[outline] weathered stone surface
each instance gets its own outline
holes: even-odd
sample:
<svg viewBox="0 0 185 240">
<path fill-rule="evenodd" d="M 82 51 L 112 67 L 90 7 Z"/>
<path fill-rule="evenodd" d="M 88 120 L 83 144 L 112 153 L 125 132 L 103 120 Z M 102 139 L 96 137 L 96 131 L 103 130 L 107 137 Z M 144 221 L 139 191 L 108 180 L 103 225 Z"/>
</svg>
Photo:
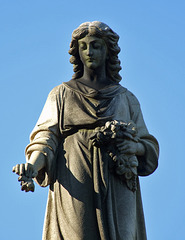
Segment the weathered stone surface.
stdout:
<svg viewBox="0 0 185 240">
<path fill-rule="evenodd" d="M 154 172 L 158 164 L 158 142 L 148 131 L 144 122 L 139 103 L 135 96 L 128 90 L 118 83 L 121 79 L 119 72 L 121 68 L 118 56 L 120 49 L 118 45 L 119 36 L 103 22 L 90 22 L 81 24 L 73 33 L 69 52 L 71 56 L 70 62 L 74 65 L 73 79 L 54 88 L 50 93 L 40 117 L 30 137 L 30 143 L 26 149 L 27 164 L 17 164 L 13 169 L 19 176 L 23 191 L 34 191 L 33 178 L 41 186 L 50 186 L 43 235 L 43 240 L 72 240 L 93 240 L 97 239 L 108 240 L 146 240 L 146 235 L 139 182 L 139 176 L 146 176 Z"/>
</svg>

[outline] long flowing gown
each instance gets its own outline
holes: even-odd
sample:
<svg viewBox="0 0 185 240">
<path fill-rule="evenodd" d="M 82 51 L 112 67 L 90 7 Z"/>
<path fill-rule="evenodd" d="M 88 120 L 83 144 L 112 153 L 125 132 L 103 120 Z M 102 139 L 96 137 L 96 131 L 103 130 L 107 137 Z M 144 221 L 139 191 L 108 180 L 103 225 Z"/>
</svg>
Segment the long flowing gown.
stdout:
<svg viewBox="0 0 185 240">
<path fill-rule="evenodd" d="M 139 182 L 138 177 L 138 189 L 134 192 L 128 189 L 125 183 L 121 182 L 118 177 L 109 170 L 110 158 L 105 148 L 98 148 L 92 145 L 90 137 L 94 130 L 98 126 L 103 126 L 108 120 L 118 120 L 126 122 L 132 121 L 137 125 L 139 141 L 145 146 L 145 155 L 141 157 L 137 156 L 139 164 L 138 171 L 138 176 L 146 176 L 150 174 L 157 168 L 158 160 L 158 144 L 155 138 L 149 134 L 144 122 L 140 108 L 139 102 L 133 94 L 125 88 L 118 84 L 113 84 L 98 91 L 91 88 L 75 80 L 71 80 L 56 87 L 51 91 L 38 121 L 30 136 L 30 143 L 25 150 L 28 162 L 32 151 L 41 151 L 46 157 L 46 167 L 40 170 L 36 180 L 38 184 L 44 187 L 50 185 L 43 234 L 43 240 L 142 240 L 146 240 L 146 234 Z"/>
</svg>

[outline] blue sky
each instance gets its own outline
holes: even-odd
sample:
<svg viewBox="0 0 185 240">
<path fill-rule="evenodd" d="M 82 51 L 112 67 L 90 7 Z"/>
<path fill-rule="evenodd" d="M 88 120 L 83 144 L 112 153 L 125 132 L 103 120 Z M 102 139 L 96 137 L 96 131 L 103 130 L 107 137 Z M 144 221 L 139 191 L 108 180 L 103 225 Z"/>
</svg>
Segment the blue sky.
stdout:
<svg viewBox="0 0 185 240">
<path fill-rule="evenodd" d="M 21 192 L 16 175 L 11 172 L 12 168 L 15 164 L 25 162 L 24 150 L 29 141 L 29 135 L 39 116 L 48 94 L 53 87 L 71 79 L 73 73 L 72 66 L 69 62 L 68 50 L 72 31 L 83 22 L 97 20 L 107 23 L 120 37 L 119 44 L 121 48 L 120 58 L 122 67 L 121 74 L 123 79 L 120 83 L 134 93 L 140 101 L 145 121 L 150 132 L 159 140 L 160 149 L 159 167 L 155 173 L 148 177 L 141 178 L 142 195 L 148 236 L 148 240 L 185 240 L 184 234 L 185 212 L 185 176 L 184 172 L 185 166 L 184 142 L 185 94 L 185 2 L 181 0 L 172 1 L 162 0 L 149 1 L 143 0 L 138 1 L 114 0 L 91 1 L 33 0 L 0 0 L 0 68 L 1 92 L 0 96 L 1 112 L 1 137 L 0 141 L 1 151 L 1 187 L 0 210 L 1 214 L 0 239 L 5 240 L 15 239 L 24 240 L 41 239 L 48 189 L 37 186 L 34 193 L 27 193 Z"/>
</svg>

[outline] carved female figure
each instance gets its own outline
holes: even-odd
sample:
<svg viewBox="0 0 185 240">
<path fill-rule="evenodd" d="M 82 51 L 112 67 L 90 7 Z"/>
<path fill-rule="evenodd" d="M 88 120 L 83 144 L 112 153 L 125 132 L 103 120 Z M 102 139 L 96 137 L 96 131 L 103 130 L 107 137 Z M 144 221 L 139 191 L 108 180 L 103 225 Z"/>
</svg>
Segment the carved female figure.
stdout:
<svg viewBox="0 0 185 240">
<path fill-rule="evenodd" d="M 121 68 L 118 56 L 120 49 L 118 45 L 118 35 L 104 23 L 95 21 L 81 24 L 73 33 L 69 52 L 71 56 L 70 62 L 74 65 L 74 74 L 72 80 L 63 83 L 52 90 L 49 95 L 40 117 L 30 136 L 30 143 L 26 149 L 27 164 L 17 164 L 13 169 L 19 176 L 23 191 L 34 191 L 31 178 L 35 178 L 38 184 L 44 187 L 50 185 L 43 235 L 43 240 L 57 240 L 62 239 L 73 240 L 146 240 L 146 235 L 139 182 L 138 176 L 146 176 L 150 174 L 157 168 L 158 152 L 158 144 L 155 138 L 149 134 L 143 119 L 138 100 L 131 92 L 118 83 L 121 79 L 119 72 Z"/>
</svg>

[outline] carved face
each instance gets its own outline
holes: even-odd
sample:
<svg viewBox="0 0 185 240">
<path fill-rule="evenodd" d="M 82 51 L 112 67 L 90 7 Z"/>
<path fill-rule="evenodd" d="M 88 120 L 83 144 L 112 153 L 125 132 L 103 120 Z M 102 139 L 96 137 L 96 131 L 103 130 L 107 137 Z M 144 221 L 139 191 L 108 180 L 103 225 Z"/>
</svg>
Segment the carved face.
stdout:
<svg viewBox="0 0 185 240">
<path fill-rule="evenodd" d="M 94 69 L 94 70 L 102 66 L 105 66 L 105 64 L 107 56 L 107 47 L 103 39 L 93 36 L 88 36 L 87 34 L 87 36 L 79 40 L 78 39 L 79 51 L 79 55 L 81 60 L 85 67 L 89 68 L 90 69 Z"/>
</svg>

